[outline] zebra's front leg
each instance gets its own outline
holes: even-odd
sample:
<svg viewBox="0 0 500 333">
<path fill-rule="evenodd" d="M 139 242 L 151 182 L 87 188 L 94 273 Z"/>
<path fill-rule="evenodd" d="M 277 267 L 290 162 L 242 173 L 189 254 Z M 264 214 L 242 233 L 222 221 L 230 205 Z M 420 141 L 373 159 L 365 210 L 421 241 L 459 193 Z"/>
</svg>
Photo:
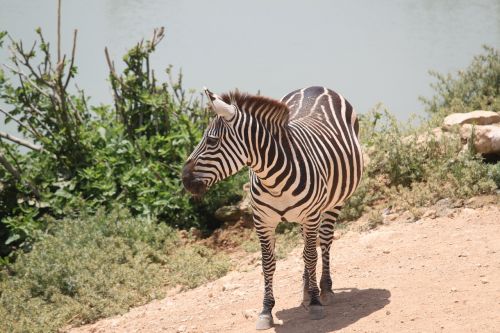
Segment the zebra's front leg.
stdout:
<svg viewBox="0 0 500 333">
<path fill-rule="evenodd" d="M 322 220 L 319 232 L 319 240 L 322 253 L 322 271 L 320 283 L 321 292 L 320 296 L 321 304 L 326 305 L 331 304 L 333 297 L 332 282 L 330 270 L 330 249 L 332 244 L 334 232 L 334 225 L 340 212 L 341 206 L 336 206 L 335 208 L 325 211 L 322 215 Z"/>
<path fill-rule="evenodd" d="M 275 227 L 264 226 L 256 221 L 255 222 L 256 231 L 258 235 L 261 246 L 262 258 L 262 266 L 264 277 L 264 281 L 265 285 L 264 292 L 263 308 L 258 317 L 256 325 L 256 330 L 263 330 L 271 328 L 274 323 L 272 315 L 272 310 L 275 304 L 275 300 L 273 294 L 273 277 L 276 265 L 275 250 Z"/>
<path fill-rule="evenodd" d="M 316 279 L 316 269 L 317 257 L 316 242 L 319 223 L 319 217 L 316 221 L 309 221 L 303 228 L 304 247 L 303 256 L 308 279 L 309 295 L 310 299 L 309 304 L 309 314 L 311 319 L 320 319 L 324 318 L 323 307 L 320 300 L 319 290 Z"/>
</svg>

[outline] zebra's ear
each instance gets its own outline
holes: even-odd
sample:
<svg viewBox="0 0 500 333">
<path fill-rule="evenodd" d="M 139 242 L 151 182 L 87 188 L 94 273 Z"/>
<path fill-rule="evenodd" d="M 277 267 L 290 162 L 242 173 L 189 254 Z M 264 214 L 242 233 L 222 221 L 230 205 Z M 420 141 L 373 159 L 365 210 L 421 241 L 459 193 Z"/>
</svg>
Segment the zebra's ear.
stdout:
<svg viewBox="0 0 500 333">
<path fill-rule="evenodd" d="M 228 120 L 232 119 L 236 111 L 234 106 L 226 103 L 221 99 L 221 97 L 215 94 L 210 91 L 205 87 L 203 89 L 205 93 L 214 112 L 225 119 Z"/>
</svg>

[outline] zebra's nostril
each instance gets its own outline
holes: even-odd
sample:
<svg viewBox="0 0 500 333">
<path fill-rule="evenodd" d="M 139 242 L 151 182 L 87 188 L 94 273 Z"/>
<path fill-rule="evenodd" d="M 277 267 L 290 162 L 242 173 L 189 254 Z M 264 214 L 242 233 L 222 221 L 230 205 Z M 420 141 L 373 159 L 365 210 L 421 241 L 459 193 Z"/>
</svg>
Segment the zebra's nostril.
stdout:
<svg viewBox="0 0 500 333">
<path fill-rule="evenodd" d="M 183 172 L 182 177 L 182 181 L 185 187 L 190 183 L 191 183 L 194 177 L 193 177 L 191 172 L 187 171 L 188 172 Z"/>
<path fill-rule="evenodd" d="M 206 184 L 202 181 L 199 179 L 194 178 L 190 178 L 183 181 L 183 182 L 185 189 L 192 194 L 196 196 L 200 196 L 204 194 L 206 192 L 207 188 Z"/>
<path fill-rule="evenodd" d="M 188 160 L 185 165 L 182 172 L 182 181 L 185 189 L 189 192 L 197 196 L 200 196 L 206 192 L 206 186 L 204 182 L 193 174 L 195 164 L 193 160 Z"/>
</svg>

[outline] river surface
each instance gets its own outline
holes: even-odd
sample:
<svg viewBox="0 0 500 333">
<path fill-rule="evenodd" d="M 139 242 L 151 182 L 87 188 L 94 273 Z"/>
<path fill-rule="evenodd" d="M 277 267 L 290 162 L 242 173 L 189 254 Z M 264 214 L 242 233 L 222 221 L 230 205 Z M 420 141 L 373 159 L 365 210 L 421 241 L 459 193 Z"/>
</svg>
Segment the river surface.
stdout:
<svg viewBox="0 0 500 333">
<path fill-rule="evenodd" d="M 171 63 L 176 70 L 183 69 L 185 87 L 199 89 L 205 85 L 215 92 L 223 92 L 234 88 L 278 98 L 296 88 L 311 85 L 325 85 L 345 95 L 361 114 L 366 112 L 378 102 L 383 102 L 399 119 L 407 119 L 411 113 L 423 114 L 418 95 L 431 96 L 429 69 L 433 69 L 444 73 L 464 68 L 469 64 L 473 56 L 481 52 L 483 43 L 500 48 L 500 0 L 441 0 L 399 1 L 392 0 L 326 1 L 259 0 L 251 1 L 223 0 L 214 1 L 176 0 L 62 0 L 63 51 L 67 53 L 71 51 L 72 30 L 76 28 L 79 32 L 76 62 L 79 72 L 76 82 L 90 96 L 93 104 L 111 102 L 111 93 L 107 79 L 107 68 L 103 50 L 106 45 L 117 63 L 128 48 L 143 38 L 148 38 L 155 27 L 165 26 L 166 38 L 159 46 L 152 60 L 158 74 Z M 36 27 L 42 27 L 55 50 L 56 20 L 56 0 L 0 0 L 0 30 L 6 30 L 16 39 L 22 39 L 27 44 L 34 40 Z M 5 48 L 0 53 L 0 62 L 5 63 L 9 54 Z"/>
</svg>

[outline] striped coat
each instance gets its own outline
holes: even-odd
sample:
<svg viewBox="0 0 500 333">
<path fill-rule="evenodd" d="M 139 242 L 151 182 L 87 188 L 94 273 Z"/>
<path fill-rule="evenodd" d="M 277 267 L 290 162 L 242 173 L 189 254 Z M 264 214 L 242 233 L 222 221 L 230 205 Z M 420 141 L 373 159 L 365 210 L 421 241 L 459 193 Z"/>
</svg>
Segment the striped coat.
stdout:
<svg viewBox="0 0 500 333">
<path fill-rule="evenodd" d="M 304 301 L 313 320 L 323 317 L 323 304 L 328 302 L 332 295 L 332 285 L 329 266 L 329 252 L 333 237 L 333 225 L 345 200 L 351 196 L 360 182 L 363 166 L 362 155 L 358 137 L 359 126 L 355 111 L 348 101 L 333 91 L 323 87 L 310 87 L 292 92 L 278 101 L 264 97 L 235 93 L 226 94 L 220 97 L 206 90 L 212 109 L 218 114 L 206 131 L 204 137 L 188 159 L 183 171 L 183 181 L 186 189 L 196 195 L 201 195 L 214 183 L 235 173 L 247 164 L 250 170 L 251 194 L 255 228 L 261 243 L 265 289 L 263 309 L 257 322 L 257 329 L 271 328 L 273 321 L 271 311 L 274 306 L 273 286 L 273 276 L 275 268 L 275 228 L 280 221 L 300 222 L 304 240 Z M 317 285 L 315 268 L 317 259 L 316 241 L 319 234 L 322 253 L 323 269 L 320 282 L 321 292 Z"/>
</svg>

